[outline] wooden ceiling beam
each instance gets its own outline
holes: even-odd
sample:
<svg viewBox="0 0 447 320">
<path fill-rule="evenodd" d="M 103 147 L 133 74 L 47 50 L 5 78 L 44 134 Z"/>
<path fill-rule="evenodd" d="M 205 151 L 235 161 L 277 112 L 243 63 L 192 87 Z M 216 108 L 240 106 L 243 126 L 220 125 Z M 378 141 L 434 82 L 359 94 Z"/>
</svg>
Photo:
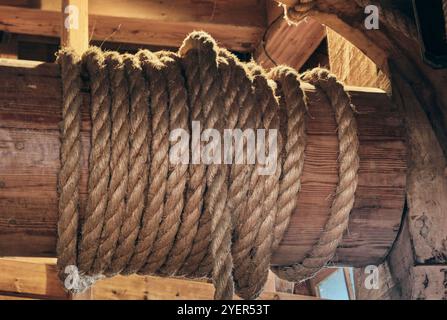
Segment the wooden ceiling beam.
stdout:
<svg viewBox="0 0 447 320">
<path fill-rule="evenodd" d="M 267 13 L 269 25 L 265 34 L 254 54 L 255 60 L 265 68 L 270 68 L 277 64 L 283 64 L 288 65 L 298 70 L 302 67 L 318 47 L 326 36 L 326 31 L 324 26 L 312 19 L 306 19 L 296 25 L 291 25 L 282 17 L 283 13 L 283 9 L 272 2 L 267 3 Z"/>
<path fill-rule="evenodd" d="M 186 34 L 194 30 L 203 30 L 208 32 L 218 41 L 220 45 L 235 51 L 246 52 L 253 51 L 258 44 L 265 29 L 265 6 L 255 6 L 250 9 L 243 7 L 236 8 L 234 12 L 219 9 L 218 4 L 224 2 L 218 1 L 215 9 L 218 19 L 211 16 L 206 20 L 204 16 L 190 13 L 164 16 L 164 12 L 168 9 L 149 14 L 143 5 L 134 7 L 133 11 L 126 12 L 130 7 L 115 7 L 115 12 L 105 11 L 107 7 L 112 8 L 113 6 L 105 6 L 96 5 L 94 11 L 90 10 L 89 21 L 89 32 L 91 40 L 132 43 L 169 47 L 176 47 L 180 46 Z M 7 6 L 0 5 L 0 30 L 7 31 L 13 33 L 55 37 L 59 37 L 61 33 L 61 24 L 60 11 Z M 139 9 L 147 15 L 134 13 Z M 201 5 L 196 4 L 195 6 L 198 12 Z M 172 5 L 166 4 L 171 11 Z M 247 17 L 246 22 L 242 17 Z"/>
</svg>

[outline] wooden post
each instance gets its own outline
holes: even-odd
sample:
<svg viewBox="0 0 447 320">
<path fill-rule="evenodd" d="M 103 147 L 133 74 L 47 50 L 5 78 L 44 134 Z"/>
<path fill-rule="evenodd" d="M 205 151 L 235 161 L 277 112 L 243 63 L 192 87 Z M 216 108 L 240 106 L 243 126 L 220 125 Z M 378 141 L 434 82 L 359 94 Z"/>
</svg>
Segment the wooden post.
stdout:
<svg viewBox="0 0 447 320">
<path fill-rule="evenodd" d="M 61 47 L 71 47 L 80 55 L 87 50 L 89 41 L 88 24 L 88 0 L 62 0 L 62 18 L 61 41 Z"/>
<path fill-rule="evenodd" d="M 61 40 L 61 47 L 68 47 L 74 49 L 76 53 L 80 56 L 88 49 L 89 42 L 88 23 L 88 0 L 62 0 L 62 17 Z M 70 299 L 75 300 L 92 300 L 92 288 L 88 288 L 85 293 L 77 294 L 70 293 Z"/>
</svg>

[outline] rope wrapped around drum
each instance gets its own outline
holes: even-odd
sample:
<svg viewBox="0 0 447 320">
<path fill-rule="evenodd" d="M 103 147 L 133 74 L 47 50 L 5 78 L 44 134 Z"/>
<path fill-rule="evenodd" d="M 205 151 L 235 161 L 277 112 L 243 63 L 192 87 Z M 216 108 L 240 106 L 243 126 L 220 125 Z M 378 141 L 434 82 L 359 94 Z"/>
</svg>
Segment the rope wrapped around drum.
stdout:
<svg viewBox="0 0 447 320">
<path fill-rule="evenodd" d="M 291 266 L 272 266 L 272 270 L 279 276 L 291 281 L 301 281 L 310 277 L 331 260 L 347 226 L 350 212 L 353 206 L 358 177 L 358 139 L 353 107 L 343 85 L 326 70 L 319 68 L 301 75 L 289 67 L 279 66 L 267 72 L 254 62 L 243 63 L 225 49 L 219 48 L 210 36 L 202 32 L 193 32 L 185 40 L 178 53 L 164 51 L 153 53 L 144 49 L 133 55 L 104 52 L 92 46 L 81 58 L 69 49 L 61 50 L 58 57 L 62 75 L 61 169 L 59 175 L 58 267 L 62 281 L 74 270 L 79 270 L 80 282 L 69 290 L 80 293 L 98 279 L 119 274 L 163 275 L 194 278 L 209 277 L 214 281 L 216 299 L 232 299 L 234 292 L 244 299 L 254 299 L 260 294 L 267 279 L 271 256 L 281 241 L 292 214 L 296 209 L 306 145 L 306 99 L 300 83 L 309 82 L 326 95 L 334 109 L 338 126 L 339 150 L 339 182 L 332 204 L 331 215 L 319 240 L 303 261 Z M 214 140 L 189 139 L 187 148 L 179 148 L 171 133 L 178 129 L 192 135 L 195 122 L 224 136 L 227 129 L 264 129 L 268 132 L 277 132 L 275 143 L 267 145 L 267 152 L 275 152 L 277 163 L 270 174 L 263 174 L 261 163 L 244 163 L 237 153 L 233 161 L 204 163 L 189 156 L 189 151 L 201 147 L 213 160 L 226 150 L 220 145 L 210 148 Z M 89 84 L 90 96 L 91 129 L 87 204 L 80 203 L 79 191 L 81 151 L 80 127 L 83 79 Z M 171 155 L 190 162 L 172 163 Z M 248 148 L 248 139 L 243 139 L 243 147 Z M 260 157 L 260 149 L 253 152 Z"/>
</svg>

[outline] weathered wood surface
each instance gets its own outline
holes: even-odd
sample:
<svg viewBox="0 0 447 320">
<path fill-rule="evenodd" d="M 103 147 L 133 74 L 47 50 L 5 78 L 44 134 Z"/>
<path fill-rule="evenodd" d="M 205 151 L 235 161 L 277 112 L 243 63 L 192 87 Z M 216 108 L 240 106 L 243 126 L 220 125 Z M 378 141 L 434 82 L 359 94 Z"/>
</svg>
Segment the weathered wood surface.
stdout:
<svg viewBox="0 0 447 320">
<path fill-rule="evenodd" d="M 327 34 L 328 50 L 330 69 L 341 81 L 347 85 L 366 87 L 372 87 L 379 88 L 391 94 L 391 84 L 389 79 L 386 74 L 379 69 L 376 64 L 357 48 L 343 37 L 328 27 L 326 29 Z"/>
<path fill-rule="evenodd" d="M 280 19 L 272 22 L 263 41 L 254 53 L 255 60 L 265 68 L 270 68 L 276 65 L 284 64 L 288 65 L 298 70 L 302 67 L 318 47 L 326 36 L 325 27 L 313 19 L 303 21 L 297 25 L 289 25 L 284 19 Z"/>
<path fill-rule="evenodd" d="M 312 16 L 348 39 L 378 65 L 392 79 L 393 97 L 405 118 L 408 137 L 409 157 L 407 192 L 406 196 L 408 209 L 404 222 L 405 227 L 388 258 L 390 270 L 394 280 L 399 287 L 401 299 L 439 299 L 446 283 L 439 283 L 440 275 L 447 267 L 447 182 L 446 175 L 447 159 L 447 80 L 447 70 L 434 70 L 424 63 L 421 57 L 419 44 L 414 40 L 409 39 L 382 22 L 379 30 L 365 30 L 364 25 L 365 16 L 361 10 L 350 2 L 338 0 L 318 1 L 321 11 Z M 384 1 L 385 6 L 390 7 L 392 1 Z M 421 284 L 420 277 L 425 279 Z"/>
<path fill-rule="evenodd" d="M 0 60 L 0 171 L 0 256 L 55 256 L 57 208 L 56 180 L 59 167 L 59 132 L 61 89 L 57 65 L 13 60 Z M 333 262 L 351 265 L 362 265 L 381 262 L 391 247 L 399 228 L 405 192 L 406 154 L 402 120 L 384 93 L 378 90 L 365 90 L 350 88 L 350 94 L 359 112 L 357 116 L 360 142 L 360 158 L 359 185 L 348 231 Z M 309 96 L 308 143 L 298 207 L 292 218 L 284 239 L 273 258 L 273 263 L 281 264 L 299 261 L 317 240 L 328 217 L 331 201 L 337 182 L 337 155 L 338 145 L 334 116 L 326 98 L 306 87 Z M 82 117 L 83 167 L 81 179 L 81 198 L 85 202 L 87 179 L 87 157 L 89 150 L 89 136 L 90 124 L 87 109 L 88 98 L 86 94 Z"/>
<path fill-rule="evenodd" d="M 72 298 L 65 290 L 57 275 L 55 263 L 56 259 L 37 260 L 33 259 L 0 259 L 0 300 L 17 298 L 22 299 L 30 298 L 39 299 L 72 299 L 83 300 L 88 299 L 107 300 L 111 299 L 128 300 L 208 300 L 213 298 L 214 289 L 213 284 L 203 281 L 175 278 L 164 278 L 148 276 L 118 276 L 96 282 L 88 294 L 77 295 Z M 312 300 L 317 298 L 313 297 L 280 292 L 264 291 L 259 298 L 265 300 Z"/>
</svg>

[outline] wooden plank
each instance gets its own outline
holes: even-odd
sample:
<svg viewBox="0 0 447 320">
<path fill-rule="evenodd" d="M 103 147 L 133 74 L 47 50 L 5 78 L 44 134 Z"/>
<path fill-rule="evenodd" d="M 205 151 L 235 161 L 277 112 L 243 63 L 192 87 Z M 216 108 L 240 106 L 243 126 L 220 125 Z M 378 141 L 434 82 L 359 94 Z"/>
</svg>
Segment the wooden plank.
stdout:
<svg viewBox="0 0 447 320">
<path fill-rule="evenodd" d="M 193 18 L 180 21 L 161 19 L 149 19 L 138 17 L 109 16 L 91 12 L 89 19 L 89 33 L 93 40 L 146 44 L 169 47 L 179 47 L 187 34 L 195 30 L 203 30 L 208 32 L 222 45 L 230 49 L 238 51 L 252 51 L 258 44 L 264 31 L 265 25 L 230 24 L 218 23 L 207 21 L 198 21 Z M 14 33 L 46 36 L 59 37 L 61 32 L 60 14 L 56 11 L 22 8 L 6 6 L 0 6 L 0 30 L 8 31 Z"/>
<path fill-rule="evenodd" d="M 374 87 L 379 88 L 391 94 L 391 84 L 389 78 L 379 69 L 375 63 L 347 40 L 336 32 L 329 28 L 326 28 L 327 32 L 328 48 L 330 69 L 338 78 L 341 81 L 347 85 L 352 85 L 364 87 Z"/>
<path fill-rule="evenodd" d="M 0 60 L 0 137 L 2 162 L 0 162 L 0 205 L 5 209 L 0 212 L 0 255 L 54 256 L 56 237 L 57 203 L 56 184 L 59 162 L 60 82 L 57 65 Z M 389 250 L 396 236 L 401 218 L 405 189 L 406 153 L 402 121 L 383 91 L 373 90 L 348 90 L 359 111 L 357 116 L 360 141 L 360 157 L 359 186 L 348 232 L 345 236 L 334 261 L 340 263 L 361 265 L 380 262 Z M 292 218 L 284 240 L 272 259 L 274 263 L 283 264 L 300 261 L 320 235 L 327 218 L 337 180 L 337 141 L 335 120 L 327 100 L 309 86 L 305 86 L 310 102 L 309 106 L 311 116 L 308 120 L 308 143 L 301 190 L 298 200 L 298 208 Z M 85 103 L 82 115 L 82 130 L 83 154 L 89 154 L 89 135 L 90 125 L 88 107 Z M 81 185 L 81 201 L 86 200 L 87 157 L 84 157 Z"/>
<path fill-rule="evenodd" d="M 37 296 L 42 298 L 61 299 L 67 299 L 68 295 L 64 290 L 63 286 L 57 276 L 56 267 L 54 264 L 49 264 L 28 262 L 17 260 L 0 259 L 0 292 L 7 293 Z"/>
<path fill-rule="evenodd" d="M 193 0 L 175 0 L 175 2 L 170 1 L 148 0 L 93 0 L 88 3 L 89 14 L 108 16 L 130 18 L 137 18 L 160 21 L 171 21 L 182 22 L 195 21 L 199 22 L 234 25 L 256 26 L 261 27 L 265 26 L 265 0 L 203 0 L 199 1 Z M 40 0 L 40 9 L 48 11 L 60 11 L 61 4 L 61 0 Z"/>
<path fill-rule="evenodd" d="M 295 283 L 293 282 L 287 281 L 275 276 L 275 289 L 277 292 L 294 293 L 294 291 Z"/>
<path fill-rule="evenodd" d="M 271 271 L 270 270 L 268 276 L 264 289 L 265 291 L 274 292 L 276 291 L 276 284 L 275 286 L 276 278 L 277 278 L 275 274 Z"/>
<path fill-rule="evenodd" d="M 88 21 L 88 0 L 63 0 L 61 8 L 62 10 L 62 21 L 61 44 L 62 47 L 69 47 L 75 50 L 81 56 L 87 49 L 89 44 Z"/>
<path fill-rule="evenodd" d="M 171 300 L 186 299 L 190 300 L 203 299 L 212 299 L 214 295 L 214 289 L 212 284 L 204 281 L 194 281 L 186 279 L 164 278 L 133 275 L 128 277 L 118 276 L 99 281 L 86 293 L 71 298 L 78 300 L 93 299 L 101 300 L 106 299 L 149 300 L 158 300 L 167 299 Z M 16 259 L 0 259 L 0 301 L 3 296 L 18 298 L 51 298 L 66 299 L 68 296 L 62 288 L 62 284 L 58 278 L 54 261 L 46 263 L 25 261 Z M 263 292 L 260 299 L 266 300 L 307 300 L 316 298 L 277 292 Z"/>
<path fill-rule="evenodd" d="M 355 300 L 355 296 L 354 289 L 350 274 L 350 268 L 348 268 L 344 267 L 343 270 L 344 277 L 348 293 L 349 299 L 350 300 Z"/>
<path fill-rule="evenodd" d="M 445 170 L 447 163 L 439 143 L 418 99 L 417 92 L 404 80 L 400 74 L 396 73 L 393 78 L 393 86 L 397 103 L 405 112 L 409 141 L 409 169 L 407 187 L 407 211 L 401 232 L 390 254 L 388 259 L 392 276 L 399 287 L 402 299 L 447 299 L 447 292 L 446 272 L 447 268 L 447 250 L 445 245 L 447 237 L 447 197 L 447 180 L 445 176 Z"/>
<path fill-rule="evenodd" d="M 288 65 L 298 70 L 302 67 L 309 58 L 318 47 L 326 36 L 325 28 L 319 23 L 312 19 L 308 19 L 301 22 L 297 25 L 290 25 L 282 18 L 280 18 L 269 27 L 263 41 L 254 54 L 255 60 L 265 68 L 268 69 L 276 65 L 283 64 Z"/>
<path fill-rule="evenodd" d="M 0 294 L 0 300 L 37 300 L 32 298 L 22 296 L 6 295 Z"/>
</svg>

